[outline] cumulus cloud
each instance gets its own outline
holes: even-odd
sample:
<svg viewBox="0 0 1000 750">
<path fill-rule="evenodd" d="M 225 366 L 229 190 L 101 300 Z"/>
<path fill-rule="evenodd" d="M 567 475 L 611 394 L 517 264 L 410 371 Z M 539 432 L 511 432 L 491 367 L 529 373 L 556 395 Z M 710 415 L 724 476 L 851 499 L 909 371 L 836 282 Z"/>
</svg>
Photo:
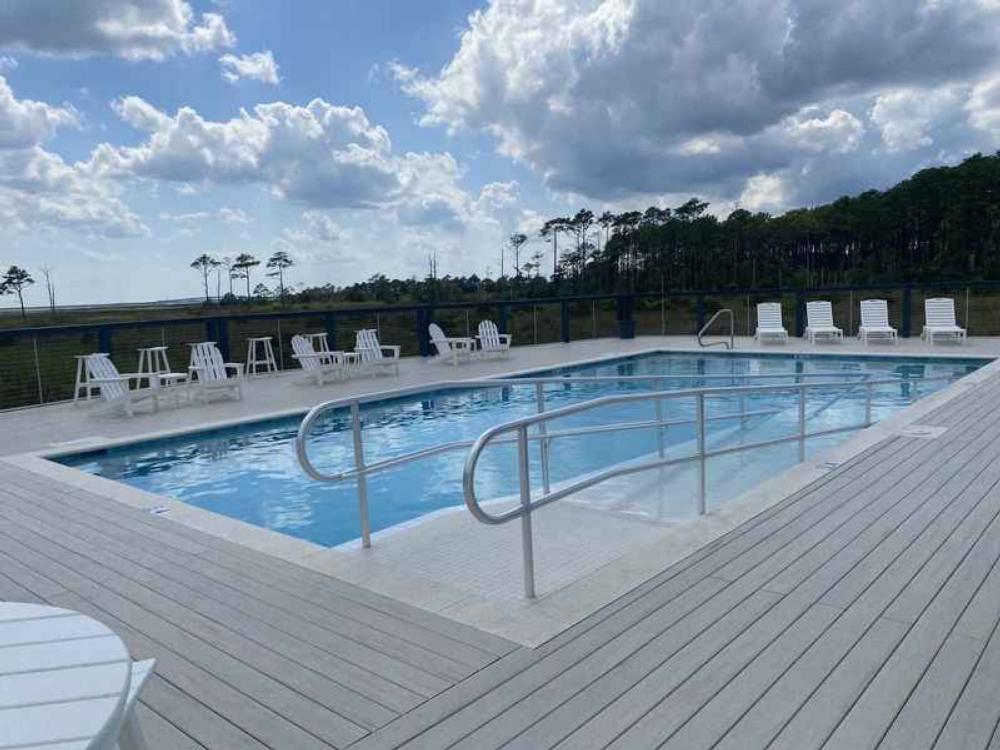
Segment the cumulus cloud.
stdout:
<svg viewBox="0 0 1000 750">
<path fill-rule="evenodd" d="M 134 60 L 161 60 L 177 53 L 192 54 L 232 47 L 236 40 L 222 16 L 216 13 L 204 13 L 197 20 L 189 3 L 182 0 L 50 0 L 5 0 L 0 5 L 0 48 L 22 50 L 36 53 L 76 57 L 103 54 Z"/>
<path fill-rule="evenodd" d="M 103 143 L 95 149 L 87 166 L 95 174 L 123 179 L 142 178 L 196 184 L 259 184 L 267 186 L 275 196 L 319 208 L 379 208 L 396 210 L 407 223 L 452 222 L 464 209 L 468 199 L 458 183 L 463 171 L 452 155 L 420 153 L 395 154 L 386 129 L 369 121 L 362 108 L 337 106 L 316 98 L 303 107 L 283 102 L 260 104 L 230 120 L 211 122 L 187 106 L 169 116 L 138 97 L 125 97 L 112 104 L 123 120 L 150 135 L 141 145 L 121 147 Z"/>
<path fill-rule="evenodd" d="M 423 124 L 492 134 L 500 152 L 534 167 L 554 190 L 605 200 L 695 190 L 736 199 L 757 175 L 780 176 L 788 199 L 830 171 L 824 165 L 845 159 L 868 165 L 868 179 L 884 180 L 878 159 L 864 158 L 877 148 L 902 150 L 909 144 L 953 152 L 982 145 L 985 139 L 934 118 L 949 102 L 943 93 L 922 112 L 896 92 L 958 90 L 961 95 L 996 70 L 1000 40 L 1000 6 L 993 2 L 901 0 L 893 3 L 833 3 L 816 0 L 663 1 L 654 0 L 492 0 L 486 8 L 471 14 L 453 58 L 439 71 L 429 74 L 395 63 L 390 67 L 403 90 L 424 103 Z M 907 131 L 897 115 L 902 104 L 925 123 Z M 992 109 L 978 104 L 968 114 L 973 123 L 984 120 L 975 113 Z M 949 143 L 939 142 L 931 130 L 948 130 Z M 910 168 L 929 155 L 912 154 Z M 961 113 L 962 100 L 950 102 Z"/>
<path fill-rule="evenodd" d="M 78 125 L 77 113 L 70 106 L 59 107 L 36 101 L 25 99 L 17 99 L 4 77 L 0 75 L 0 149 L 23 148 L 33 146 L 49 138 L 59 127 Z"/>
<path fill-rule="evenodd" d="M 996 142 L 1000 142 L 1000 72 L 976 85 L 973 89 L 966 105 L 969 121 L 971 125 L 989 135 Z"/>
<path fill-rule="evenodd" d="M 876 98 L 871 115 L 873 121 L 880 129 L 882 141 L 889 150 L 910 150 L 931 145 L 935 142 L 930 132 L 938 126 L 942 118 L 951 113 L 960 113 L 963 96 L 959 87 L 944 87 L 936 90 L 926 90 L 907 88 L 891 91 L 880 95 Z"/>
<path fill-rule="evenodd" d="M 250 79 L 276 86 L 280 81 L 277 64 L 270 49 L 260 52 L 237 56 L 232 54 L 226 54 L 219 58 L 222 77 L 231 83 L 235 83 L 241 79 Z"/>
<path fill-rule="evenodd" d="M 0 76 L 0 220 L 5 228 L 17 231 L 42 228 L 67 227 L 105 236 L 126 236 L 140 234 L 146 230 L 143 224 L 119 198 L 116 190 L 105 182 L 94 178 L 82 165 L 69 165 L 58 155 L 48 151 L 40 145 L 59 128 L 78 126 L 78 116 L 71 107 L 60 107 L 37 101 L 17 98 L 4 77 Z"/>
</svg>

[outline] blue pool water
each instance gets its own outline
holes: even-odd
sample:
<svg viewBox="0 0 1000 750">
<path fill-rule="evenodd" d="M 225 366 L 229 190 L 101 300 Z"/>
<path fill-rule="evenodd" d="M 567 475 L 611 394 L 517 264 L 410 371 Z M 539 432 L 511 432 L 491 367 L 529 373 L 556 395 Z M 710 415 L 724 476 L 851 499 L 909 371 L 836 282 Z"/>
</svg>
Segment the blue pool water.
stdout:
<svg viewBox="0 0 1000 750">
<path fill-rule="evenodd" d="M 59 462 L 257 525 L 330 546 L 356 538 L 360 534 L 354 481 L 323 485 L 307 478 L 297 463 L 292 443 L 301 417 L 291 417 L 63 457 Z M 737 380 L 700 379 L 707 375 L 741 376 L 772 373 L 789 377 L 758 383 L 793 383 L 795 373 L 863 373 L 873 378 L 900 377 L 901 383 L 876 388 L 873 412 L 876 421 L 947 385 L 944 381 L 912 387 L 905 379 L 938 376 L 961 377 L 985 363 L 982 359 L 942 358 L 658 353 L 554 370 L 538 374 L 601 375 L 686 375 L 695 379 L 668 382 L 668 389 L 735 384 Z M 445 442 L 474 439 L 495 424 L 535 413 L 535 388 L 528 384 L 421 393 L 363 408 L 366 459 L 369 463 Z M 369 505 L 373 532 L 443 509 L 462 504 L 461 477 L 466 449 L 402 466 L 368 478 Z M 549 452 L 553 483 L 655 452 L 657 437 L 652 428 L 554 440 Z M 792 392 L 746 396 L 743 408 L 765 413 L 746 420 L 709 421 L 709 443 L 716 447 L 789 435 L 797 430 L 798 396 Z M 810 392 L 807 403 L 808 431 L 859 424 L 864 418 L 865 392 L 837 390 Z M 347 413 L 336 413 L 318 423 L 309 450 L 323 471 L 347 470 L 353 466 L 353 444 Z M 511 445 L 499 445 L 486 450 L 476 475 L 479 498 L 501 497 L 516 492 L 516 457 Z M 610 394 L 653 389 L 651 383 L 548 384 L 544 397 L 548 410 Z M 654 418 L 650 402 L 605 407 L 552 422 L 549 431 Z M 794 464 L 797 451 L 760 449 L 762 458 L 751 462 L 755 468 L 733 486 L 733 467 L 724 470 L 727 492 L 747 487 Z M 665 431 L 668 451 L 687 452 L 695 433 L 693 425 L 677 425 Z M 664 417 L 669 420 L 692 419 L 695 407 L 693 398 L 664 400 Z M 709 417 L 735 413 L 738 407 L 736 396 L 709 399 L 705 408 Z M 849 437 L 849 432 L 809 440 L 809 453 Z M 686 498 L 680 498 L 682 507 L 691 507 Z"/>
</svg>

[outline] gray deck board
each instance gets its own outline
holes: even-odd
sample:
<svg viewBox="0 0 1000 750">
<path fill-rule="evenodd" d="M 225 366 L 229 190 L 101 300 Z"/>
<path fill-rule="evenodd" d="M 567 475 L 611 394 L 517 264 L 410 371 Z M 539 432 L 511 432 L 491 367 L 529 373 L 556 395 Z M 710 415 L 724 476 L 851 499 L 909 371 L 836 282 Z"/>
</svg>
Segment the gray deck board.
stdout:
<svg viewBox="0 0 1000 750">
<path fill-rule="evenodd" d="M 533 650 L 527 649 L 358 588 L 14 467 L 0 467 L 0 597 L 53 602 L 92 613 L 121 633 L 136 654 L 161 659 L 141 709 L 158 746 L 192 749 L 349 747 L 353 750 L 680 748 L 983 748 L 1000 746 L 1000 564 L 1000 378 L 991 378 L 920 420 L 947 429 L 934 440 L 892 435 Z"/>
</svg>

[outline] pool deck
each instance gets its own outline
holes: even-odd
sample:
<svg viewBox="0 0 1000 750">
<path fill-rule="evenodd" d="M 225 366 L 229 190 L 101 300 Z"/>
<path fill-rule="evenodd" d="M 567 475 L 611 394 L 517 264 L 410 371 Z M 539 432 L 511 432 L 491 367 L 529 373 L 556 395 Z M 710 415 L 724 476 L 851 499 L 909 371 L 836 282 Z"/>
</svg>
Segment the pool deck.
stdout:
<svg viewBox="0 0 1000 750">
<path fill-rule="evenodd" d="M 0 599 L 47 602 L 95 615 L 123 636 L 136 658 L 157 657 L 157 674 L 142 695 L 141 717 L 152 748 L 565 748 L 1000 748 L 1000 564 L 1000 368 L 995 365 L 918 405 L 910 420 L 878 425 L 859 436 L 849 457 L 820 468 L 794 491 L 535 647 L 526 647 L 322 573 L 31 469 L 24 457 L 0 460 Z M 95 417 L 65 405 L 0 415 L 0 451 L 11 454 L 97 437 L 118 438 L 233 418 L 236 408 L 221 404 L 127 420 Z M 515 350 L 509 363 L 471 366 L 496 372 L 667 345 L 657 338 L 629 342 L 606 341 Z M 280 405 L 264 397 L 288 378 L 253 383 L 240 414 L 299 408 L 319 397 L 304 386 Z M 975 355 L 1000 353 L 1000 340 L 980 340 L 960 349 L 905 342 L 892 350 L 870 347 L 870 353 Z M 408 362 L 399 381 L 487 374 Z M 329 397 L 374 385 L 371 380 L 325 389 Z"/>
</svg>

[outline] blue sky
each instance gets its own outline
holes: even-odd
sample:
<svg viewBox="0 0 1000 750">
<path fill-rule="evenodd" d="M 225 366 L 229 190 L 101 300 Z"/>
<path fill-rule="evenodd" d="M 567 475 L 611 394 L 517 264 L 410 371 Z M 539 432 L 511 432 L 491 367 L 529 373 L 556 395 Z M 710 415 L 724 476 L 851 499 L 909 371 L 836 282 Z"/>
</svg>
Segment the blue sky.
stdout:
<svg viewBox="0 0 1000 750">
<path fill-rule="evenodd" d="M 657 0 L 439 0 L 431 3 L 231 0 L 217 2 L 174 0 L 7 0 L 0 8 L 0 263 L 53 268 L 60 303 L 176 298 L 199 294 L 200 280 L 186 265 L 202 251 L 220 257 L 249 251 L 261 258 L 284 249 L 298 261 L 293 283 L 348 283 L 376 273 L 421 276 L 433 251 L 443 273 L 497 273 L 502 239 L 517 229 L 534 236 L 542 219 L 588 206 L 594 210 L 676 205 L 697 194 L 722 215 L 737 206 L 775 212 L 871 187 L 886 187 L 914 170 L 1000 147 L 1000 8 L 994 0 L 906 0 L 838 5 L 812 0 L 661 3 Z M 38 284 L 28 297 L 40 305 L 45 295 Z"/>
</svg>

